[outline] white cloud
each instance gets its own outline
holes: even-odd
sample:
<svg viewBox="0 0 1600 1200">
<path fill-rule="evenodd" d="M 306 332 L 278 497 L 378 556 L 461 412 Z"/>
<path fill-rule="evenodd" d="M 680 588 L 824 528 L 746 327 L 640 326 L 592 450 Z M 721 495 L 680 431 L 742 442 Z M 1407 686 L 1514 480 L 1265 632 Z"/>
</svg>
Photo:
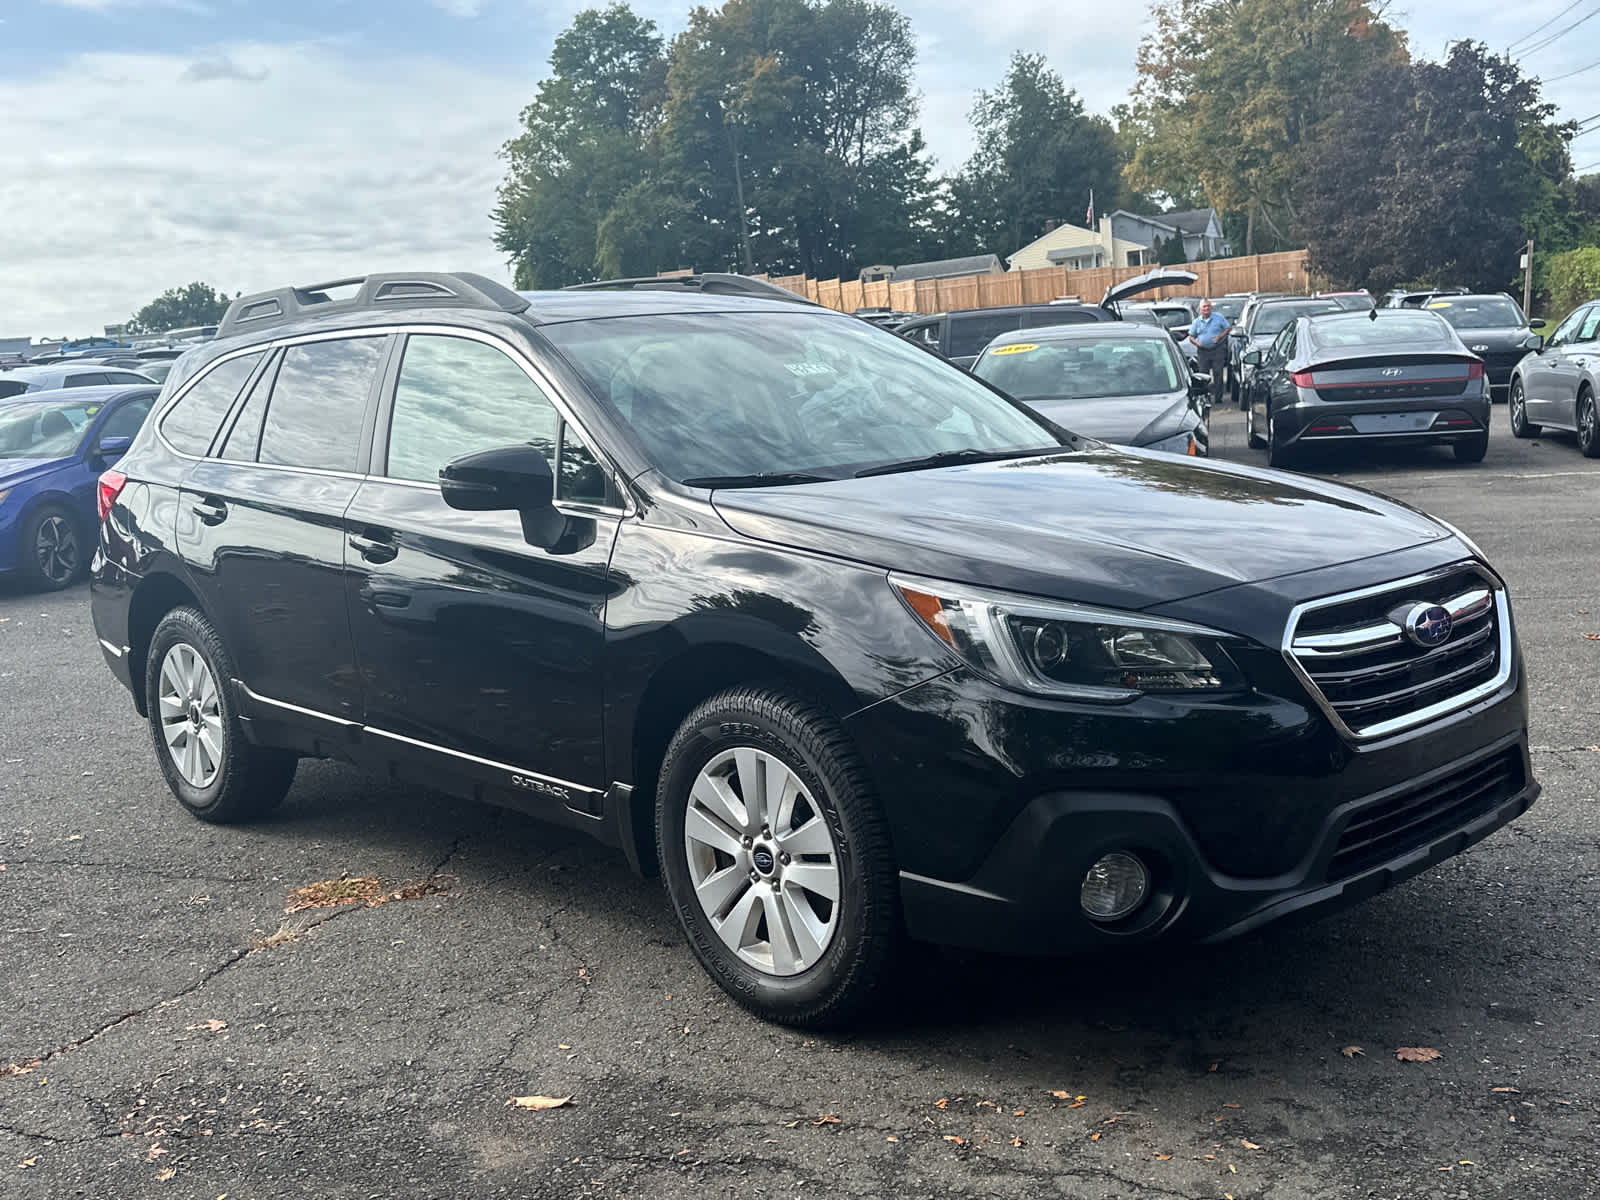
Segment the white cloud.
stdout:
<svg viewBox="0 0 1600 1200">
<path fill-rule="evenodd" d="M 214 70 L 197 86 L 188 55 L 86 55 L 33 82 L 12 78 L 0 99 L 0 203 L 0 324 L 5 334 L 43 336 L 90 332 L 124 319 L 166 289 L 199 279 L 232 293 L 387 269 L 463 269 L 505 279 L 509 271 L 492 242 L 491 206 L 504 169 L 496 152 L 515 129 L 530 83 L 423 59 L 357 60 L 327 45 L 261 45 L 219 47 L 201 62 L 250 65 L 233 72 Z"/>
</svg>

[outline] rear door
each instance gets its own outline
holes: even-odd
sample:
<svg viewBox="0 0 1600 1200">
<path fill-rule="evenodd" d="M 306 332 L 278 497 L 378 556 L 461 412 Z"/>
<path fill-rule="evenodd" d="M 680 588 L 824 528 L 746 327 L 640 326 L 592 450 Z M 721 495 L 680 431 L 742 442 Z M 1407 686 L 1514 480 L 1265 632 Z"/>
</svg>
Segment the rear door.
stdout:
<svg viewBox="0 0 1600 1200">
<path fill-rule="evenodd" d="M 177 517 L 177 542 L 211 611 L 217 615 L 243 685 L 260 701 L 351 721 L 359 718 L 361 698 L 344 590 L 344 514 L 359 485 L 375 407 L 380 366 L 390 339 L 382 335 L 321 337 L 285 346 L 261 371 L 211 454 L 184 476 Z"/>
<path fill-rule="evenodd" d="M 364 719 L 369 737 L 391 757 L 520 792 L 536 808 L 554 799 L 581 811 L 594 811 L 603 786 L 601 655 L 610 552 L 623 511 L 621 494 L 555 400 L 555 389 L 529 356 L 489 335 L 457 330 L 411 333 L 400 350 L 373 446 L 372 476 L 362 483 L 345 518 L 349 541 L 347 587 L 357 660 L 366 686 Z M 557 480 L 556 506 L 568 517 L 568 538 L 550 551 L 528 544 L 516 512 L 466 512 L 447 507 L 438 488 L 439 469 L 460 454 L 528 442 L 545 452 Z"/>
</svg>

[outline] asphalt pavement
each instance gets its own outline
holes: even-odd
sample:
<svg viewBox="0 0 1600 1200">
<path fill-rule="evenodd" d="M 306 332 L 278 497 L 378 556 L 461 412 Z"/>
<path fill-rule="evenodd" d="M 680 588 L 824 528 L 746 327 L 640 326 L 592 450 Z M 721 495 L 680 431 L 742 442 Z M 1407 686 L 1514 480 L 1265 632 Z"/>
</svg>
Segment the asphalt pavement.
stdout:
<svg viewBox="0 0 1600 1200">
<path fill-rule="evenodd" d="M 815 1036 L 761 1024 L 724 998 L 690 957 L 656 883 L 633 878 L 620 856 L 526 818 L 321 763 L 303 764 L 288 802 L 264 824 L 218 829 L 186 817 L 161 782 L 144 725 L 100 661 L 82 587 L 48 597 L 0 587 L 0 1197 L 224 1197 L 981 1197 L 1586 1200 L 1600 1193 L 1600 818 L 1600 462 L 1582 459 L 1569 437 L 1511 440 L 1501 406 L 1488 459 L 1465 467 L 1437 448 L 1317 460 L 1304 468 L 1392 495 L 1444 516 L 1475 538 L 1509 581 L 1532 680 L 1534 764 L 1546 792 L 1529 815 L 1460 856 L 1360 906 L 1306 926 L 1268 929 L 1223 946 L 1063 962 L 914 953 L 887 1017 L 848 1036 Z M 1250 462 L 1238 413 L 1216 414 L 1215 452 Z M 342 889 L 380 902 L 297 908 L 296 898 L 329 899 Z M 550 1110 L 510 1102 L 532 1096 L 572 1099 Z M 1438 1051 L 1428 1062 L 1400 1061 L 1399 1048 Z"/>
</svg>

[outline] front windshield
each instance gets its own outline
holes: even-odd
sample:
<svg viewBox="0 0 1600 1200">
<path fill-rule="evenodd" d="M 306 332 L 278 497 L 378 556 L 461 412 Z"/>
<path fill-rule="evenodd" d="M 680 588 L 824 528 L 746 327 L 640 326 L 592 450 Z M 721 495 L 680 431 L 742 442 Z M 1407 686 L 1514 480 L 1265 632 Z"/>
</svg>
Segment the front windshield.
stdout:
<svg viewBox="0 0 1600 1200">
<path fill-rule="evenodd" d="M 544 326 L 541 331 L 635 431 L 655 464 L 677 481 L 797 473 L 843 476 L 863 467 L 958 451 L 1006 452 L 1060 446 L 1058 435 L 959 370 L 901 339 L 858 321 L 802 310 L 793 312 L 687 313 L 608 318 Z"/>
<path fill-rule="evenodd" d="M 1518 306 L 1510 299 L 1501 297 L 1436 300 L 1425 305 L 1427 310 L 1436 312 L 1457 329 L 1516 328 L 1523 326 L 1526 322 Z"/>
<path fill-rule="evenodd" d="M 975 364 L 974 373 L 1015 398 L 1026 401 L 1049 399 L 1089 399 L 1153 394 L 1176 391 L 1183 386 L 1175 352 L 1169 339 L 1120 336 L 1086 337 L 1036 343 L 1018 343 L 992 348 Z"/>
<path fill-rule="evenodd" d="M 63 403 L 52 404 L 25 403 L 0 406 L 0 459 L 47 459 L 64 457 L 75 453 L 84 430 L 101 407 L 97 404 Z"/>
<path fill-rule="evenodd" d="M 1320 313 L 1341 311 L 1340 306 L 1330 301 L 1263 305 L 1258 309 L 1253 325 L 1252 334 L 1257 337 L 1274 336 L 1298 317 L 1314 315 Z"/>
</svg>

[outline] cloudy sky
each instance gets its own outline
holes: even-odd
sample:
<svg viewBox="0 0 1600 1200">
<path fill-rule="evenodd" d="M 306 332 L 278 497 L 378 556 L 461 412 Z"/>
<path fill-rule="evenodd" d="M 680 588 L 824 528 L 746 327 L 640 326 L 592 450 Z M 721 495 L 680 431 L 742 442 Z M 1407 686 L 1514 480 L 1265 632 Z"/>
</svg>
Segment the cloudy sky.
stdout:
<svg viewBox="0 0 1600 1200">
<path fill-rule="evenodd" d="M 496 156 L 543 73 L 553 39 L 587 0 L 88 0 L 0 0 L 0 325 L 0 336 L 82 335 L 123 319 L 166 289 L 200 278 L 231 294 L 382 269 L 468 269 L 510 277 L 491 241 L 490 209 L 503 168 Z M 965 115 L 976 89 L 995 85 L 1014 49 L 1042 52 L 1094 111 L 1104 112 L 1127 96 L 1147 0 L 1060 0 L 898 0 L 918 35 L 923 131 L 942 168 L 958 167 L 971 146 Z M 1414 51 L 1436 58 L 1449 40 L 1473 36 L 1501 49 L 1551 21 L 1542 38 L 1600 10 L 1600 1 L 1400 0 L 1389 16 L 1411 32 Z M 1525 69 L 1549 79 L 1593 64 L 1599 20 L 1578 27 L 1522 61 Z M 1599 68 L 1547 87 L 1567 118 L 1600 112 Z M 682 28 L 690 0 L 633 0 L 668 35 Z M 1600 135 L 1575 145 L 1576 166 L 1600 163 Z"/>
</svg>

